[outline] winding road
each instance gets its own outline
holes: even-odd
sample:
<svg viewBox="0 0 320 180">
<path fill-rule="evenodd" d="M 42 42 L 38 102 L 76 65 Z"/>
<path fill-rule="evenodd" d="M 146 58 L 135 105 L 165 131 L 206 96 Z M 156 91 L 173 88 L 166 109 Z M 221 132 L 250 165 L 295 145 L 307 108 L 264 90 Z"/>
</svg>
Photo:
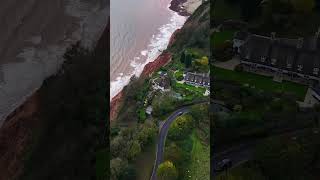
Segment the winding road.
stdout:
<svg viewBox="0 0 320 180">
<path fill-rule="evenodd" d="M 171 114 L 163 124 L 160 130 L 158 137 L 157 150 L 156 154 L 156 158 L 152 173 L 150 180 L 155 180 L 157 179 L 156 174 L 159 164 L 160 164 L 163 162 L 164 152 L 165 140 L 170 126 L 175 119 L 181 115 L 188 112 L 189 108 L 189 106 L 185 107 L 183 107 L 177 110 Z"/>
<path fill-rule="evenodd" d="M 158 167 L 163 161 L 164 155 L 164 149 L 166 137 L 171 124 L 176 118 L 188 112 L 190 107 L 197 104 L 201 104 L 208 103 L 207 101 L 198 101 L 200 102 L 193 103 L 180 108 L 172 113 L 162 125 L 160 128 L 160 131 L 158 136 L 158 140 L 156 152 L 156 158 L 152 172 L 152 174 L 150 180 L 155 180 L 157 179 L 156 174 Z"/>
</svg>

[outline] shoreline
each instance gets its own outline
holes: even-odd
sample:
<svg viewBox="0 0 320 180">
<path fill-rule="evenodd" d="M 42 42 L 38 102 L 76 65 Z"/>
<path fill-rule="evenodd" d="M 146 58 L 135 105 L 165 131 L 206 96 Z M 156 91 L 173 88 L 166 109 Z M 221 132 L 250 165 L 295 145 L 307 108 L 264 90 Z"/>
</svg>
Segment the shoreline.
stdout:
<svg viewBox="0 0 320 180">
<path fill-rule="evenodd" d="M 177 10 L 173 11 L 173 10 L 169 8 L 171 0 L 166 3 L 166 8 L 162 11 L 165 12 L 168 19 L 157 25 L 155 29 L 151 31 L 152 36 L 147 36 L 145 40 L 146 44 L 138 49 L 137 50 L 136 55 L 132 55 L 133 58 L 129 58 L 130 60 L 126 62 L 121 62 L 123 69 L 119 70 L 116 68 L 111 68 L 111 72 L 116 72 L 111 75 L 112 78 L 110 82 L 110 95 L 109 102 L 111 102 L 113 97 L 114 97 L 127 85 L 128 85 L 132 76 L 139 77 L 141 74 L 145 66 L 150 62 L 154 61 L 167 47 L 169 43 L 170 38 L 177 28 L 181 28 L 186 21 L 187 17 L 180 15 Z M 112 56 L 111 61 L 114 60 Z M 111 51 L 111 55 L 113 54 Z"/>
<path fill-rule="evenodd" d="M 147 77 L 154 73 L 154 72 L 158 70 L 163 66 L 164 66 L 170 62 L 172 58 L 172 54 L 167 52 L 159 55 L 154 61 L 150 62 L 146 65 L 145 65 L 142 73 L 140 77 L 139 75 L 139 79 Z M 116 119 L 119 112 L 121 108 L 122 103 L 125 97 L 125 95 L 122 89 L 117 95 L 113 97 L 110 103 L 110 112 L 109 117 L 111 122 L 112 121 Z"/>
<path fill-rule="evenodd" d="M 110 100 L 109 121 L 112 121 L 116 119 L 119 111 L 121 109 L 121 105 L 124 97 L 123 90 L 127 85 L 126 84 L 114 97 L 110 97 L 111 101 Z M 171 59 L 171 55 L 170 53 L 170 58 L 167 57 L 164 59 L 165 63 L 161 62 L 161 60 L 163 60 L 164 53 L 162 53 L 156 58 L 150 62 L 145 65 L 141 74 L 138 78 L 142 78 L 140 77 L 143 76 L 144 72 L 148 71 L 148 74 L 152 74 L 153 72 L 157 70 L 164 65 L 168 63 Z M 187 0 L 172 0 L 169 5 L 169 9 L 174 12 L 178 13 L 178 15 L 183 16 L 190 16 L 191 14 L 187 12 L 187 7 L 182 6 L 189 1 Z M 170 37 L 169 42 L 167 47 L 171 46 L 171 44 L 175 41 L 175 37 L 177 33 L 181 30 L 182 27 L 175 30 Z M 152 71 L 146 69 L 149 68 L 152 67 Z"/>
<path fill-rule="evenodd" d="M 31 95 L 27 97 L 25 101 L 11 112 L 3 121 L 2 125 L 0 128 L 0 143 L 1 145 L 0 152 L 2 156 L 0 160 L 0 174 L 2 175 L 0 179 L 3 178 L 7 180 L 16 179 L 23 172 L 24 168 L 24 164 L 23 159 L 25 158 L 25 154 L 28 150 L 29 146 L 32 141 L 34 131 L 38 129 L 41 125 L 42 121 L 39 117 L 39 113 L 41 96 L 40 97 L 42 84 L 40 88 L 36 89 Z M 104 49 L 108 48 L 108 43 L 106 43 L 109 37 L 109 21 L 96 44 L 94 48 L 94 53 L 101 54 L 103 53 Z"/>
<path fill-rule="evenodd" d="M 167 64 L 171 61 L 172 55 L 171 53 L 167 52 L 163 52 L 153 61 L 150 62 L 145 65 L 141 74 L 138 78 L 143 78 L 150 75 L 161 68 L 163 66 Z M 125 97 L 125 94 L 123 92 L 123 88 L 119 93 L 112 98 L 110 102 L 109 120 L 112 121 L 116 119 L 119 111 L 121 109 L 121 105 L 124 97 Z M 175 38 L 176 34 L 182 29 L 176 29 L 174 33 L 170 36 L 168 47 L 172 45 L 172 44 L 175 40 Z M 124 89 L 126 87 L 125 85 Z"/>
</svg>

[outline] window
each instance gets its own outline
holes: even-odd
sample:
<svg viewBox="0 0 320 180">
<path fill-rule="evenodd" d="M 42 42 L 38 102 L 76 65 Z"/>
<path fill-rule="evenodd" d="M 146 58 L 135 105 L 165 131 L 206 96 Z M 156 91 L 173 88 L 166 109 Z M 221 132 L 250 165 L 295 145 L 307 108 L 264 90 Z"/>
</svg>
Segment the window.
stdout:
<svg viewBox="0 0 320 180">
<path fill-rule="evenodd" d="M 261 62 L 265 62 L 266 58 L 267 57 L 261 56 Z"/>
<path fill-rule="evenodd" d="M 319 71 L 319 68 L 313 68 L 313 74 L 318 75 Z"/>
<path fill-rule="evenodd" d="M 298 71 L 302 71 L 303 65 L 298 65 Z"/>
<path fill-rule="evenodd" d="M 277 60 L 274 58 L 271 59 L 271 64 L 274 65 L 276 64 Z"/>
<path fill-rule="evenodd" d="M 291 63 L 287 63 L 287 68 L 292 68 L 292 64 Z"/>
</svg>

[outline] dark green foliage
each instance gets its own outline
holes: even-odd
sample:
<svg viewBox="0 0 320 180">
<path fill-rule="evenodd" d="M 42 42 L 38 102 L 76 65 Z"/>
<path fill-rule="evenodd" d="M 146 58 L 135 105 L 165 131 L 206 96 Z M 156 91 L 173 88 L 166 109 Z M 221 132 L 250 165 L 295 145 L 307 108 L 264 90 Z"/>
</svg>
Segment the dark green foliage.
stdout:
<svg viewBox="0 0 320 180">
<path fill-rule="evenodd" d="M 186 56 L 184 51 L 182 51 L 180 59 L 181 64 L 182 63 L 186 62 L 185 61 Z"/>
<path fill-rule="evenodd" d="M 193 116 L 188 115 L 184 115 L 179 117 L 171 124 L 168 135 L 168 139 L 169 138 L 173 140 L 179 140 L 184 139 L 190 135 L 193 127 L 194 127 L 194 123 L 192 117 Z"/>
<path fill-rule="evenodd" d="M 139 122 L 137 121 L 143 122 L 143 116 L 140 120 L 141 117 L 138 116 L 143 115 L 136 112 L 141 112 L 140 109 L 145 108 L 143 105 L 145 99 L 148 93 L 150 86 L 149 79 L 140 78 L 134 77 L 132 77 L 130 82 L 123 90 L 124 98 L 123 102 L 124 101 L 119 113 L 118 114 L 117 121 L 128 122 L 128 121 L 135 122 Z"/>
<path fill-rule="evenodd" d="M 133 166 L 132 168 L 132 165 L 129 165 L 129 166 L 125 168 L 119 178 L 119 180 L 135 180 L 137 175 L 135 170 Z"/>
<path fill-rule="evenodd" d="M 142 108 L 137 111 L 139 117 L 139 121 L 140 123 L 144 123 L 144 122 L 146 119 L 147 118 L 145 110 Z"/>
<path fill-rule="evenodd" d="M 160 117 L 165 115 L 168 113 L 172 112 L 177 106 L 179 102 L 178 101 L 178 100 L 169 93 L 165 93 L 165 94 L 158 95 L 154 97 L 152 104 L 153 110 L 153 116 L 158 117 Z"/>
<path fill-rule="evenodd" d="M 131 168 L 133 160 L 143 151 L 145 147 L 152 143 L 157 133 L 157 129 L 156 125 L 152 122 L 146 122 L 142 124 L 138 124 L 135 126 L 126 128 L 122 128 L 117 136 L 111 138 L 110 146 L 111 150 L 111 158 L 115 159 L 119 158 L 125 161 L 129 161 L 129 169 L 121 169 L 117 172 L 111 172 L 111 175 L 115 177 L 122 177 L 118 174 L 127 174 L 123 177 L 129 177 L 136 174 L 136 172 L 131 172 L 135 170 Z"/>
<path fill-rule="evenodd" d="M 305 131 L 301 135 L 297 134 L 296 139 L 284 137 L 280 137 L 270 138 L 266 140 L 262 143 L 256 148 L 254 157 L 256 165 L 261 171 L 264 176 L 268 177 L 268 179 L 280 180 L 303 179 L 309 177 L 306 179 L 315 179 L 315 177 L 312 177 L 316 171 L 314 170 L 320 167 L 315 167 L 315 162 L 319 162 L 319 153 L 320 143 L 318 139 L 319 135 L 314 133 L 310 130 Z M 285 172 L 291 172 L 289 173 L 283 173 Z"/>
<path fill-rule="evenodd" d="M 67 50 L 65 56 L 66 60 L 58 74 L 47 79 L 44 83 L 39 92 L 40 96 L 39 102 L 41 107 L 39 111 L 42 124 L 41 129 L 33 134 L 33 145 L 29 152 L 26 162 L 25 171 L 21 179 L 28 179 L 32 180 L 37 179 L 71 179 L 86 180 L 94 177 L 98 169 L 108 170 L 108 164 L 99 163 L 95 164 L 95 158 L 101 158 L 106 159 L 109 154 L 108 148 L 105 148 L 105 139 L 108 134 L 106 130 L 108 125 L 106 117 L 108 99 L 106 98 L 107 86 L 107 67 L 105 59 L 97 53 L 92 53 L 80 47 L 78 43 Z M 109 175 L 107 170 L 98 177 L 105 177 Z M 95 153 L 98 148 L 103 148 L 102 153 Z M 98 165 L 97 170 L 94 168 Z"/>
<path fill-rule="evenodd" d="M 187 54 L 185 60 L 185 67 L 187 68 L 191 67 L 192 61 L 192 55 L 188 54 Z"/>
</svg>

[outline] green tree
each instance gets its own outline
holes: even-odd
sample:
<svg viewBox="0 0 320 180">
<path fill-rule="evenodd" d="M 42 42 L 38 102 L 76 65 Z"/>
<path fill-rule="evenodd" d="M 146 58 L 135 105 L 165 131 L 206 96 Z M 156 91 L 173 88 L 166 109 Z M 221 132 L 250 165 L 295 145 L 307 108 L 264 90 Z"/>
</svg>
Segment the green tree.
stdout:
<svg viewBox="0 0 320 180">
<path fill-rule="evenodd" d="M 208 106 L 206 105 L 195 105 L 191 107 L 189 114 L 193 117 L 194 121 L 197 126 L 199 125 L 201 121 L 203 122 L 207 122 L 209 121 L 209 117 Z"/>
<path fill-rule="evenodd" d="M 165 148 L 165 160 L 167 160 L 171 161 L 176 164 L 180 164 L 183 159 L 183 154 L 182 150 L 178 145 L 177 147 L 176 143 L 172 142 L 169 146 Z"/>
<path fill-rule="evenodd" d="M 169 93 L 165 93 L 154 97 L 152 104 L 153 110 L 153 116 L 157 117 L 162 116 L 168 113 L 173 111 L 174 110 L 177 103 L 177 99 L 176 98 L 172 96 L 173 95 Z"/>
<path fill-rule="evenodd" d="M 193 126 L 194 125 L 193 120 L 191 115 L 183 115 L 179 117 L 171 124 L 168 135 L 170 139 L 179 140 L 179 139 L 183 139 L 191 133 Z"/>
<path fill-rule="evenodd" d="M 192 56 L 189 54 L 187 54 L 185 60 L 185 64 L 186 68 L 189 68 L 192 64 Z"/>
<path fill-rule="evenodd" d="M 120 176 L 120 175 L 124 169 L 126 169 L 128 165 L 128 162 L 127 161 L 120 158 L 115 158 L 111 160 L 110 163 L 111 179 L 112 180 L 118 180 Z"/>
<path fill-rule="evenodd" d="M 134 140 L 136 141 L 133 141 L 128 153 L 128 159 L 133 160 L 134 160 L 137 155 L 141 152 L 141 146 L 139 142 L 140 141 Z"/>
<path fill-rule="evenodd" d="M 138 138 L 140 142 L 142 147 L 152 142 L 157 133 L 157 128 L 155 124 L 151 122 L 146 122 L 145 125 L 144 123 L 138 133 Z"/>
<path fill-rule="evenodd" d="M 183 63 L 185 62 L 185 57 L 186 59 L 185 52 L 184 50 L 181 54 L 180 58 L 180 62 Z"/>
<path fill-rule="evenodd" d="M 176 180 L 178 177 L 178 173 L 175 166 L 174 165 L 171 161 L 165 161 L 164 163 L 160 164 L 157 170 L 157 176 L 159 180 Z"/>
<path fill-rule="evenodd" d="M 135 168 L 131 166 L 133 165 L 128 165 L 130 166 L 127 166 L 119 176 L 119 180 L 135 180 L 137 178 L 137 174 Z"/>
<path fill-rule="evenodd" d="M 147 118 L 145 110 L 142 108 L 138 109 L 138 112 L 137 112 L 139 116 L 138 115 L 139 119 L 140 124 L 141 123 L 145 122 L 145 121 Z"/>
</svg>

